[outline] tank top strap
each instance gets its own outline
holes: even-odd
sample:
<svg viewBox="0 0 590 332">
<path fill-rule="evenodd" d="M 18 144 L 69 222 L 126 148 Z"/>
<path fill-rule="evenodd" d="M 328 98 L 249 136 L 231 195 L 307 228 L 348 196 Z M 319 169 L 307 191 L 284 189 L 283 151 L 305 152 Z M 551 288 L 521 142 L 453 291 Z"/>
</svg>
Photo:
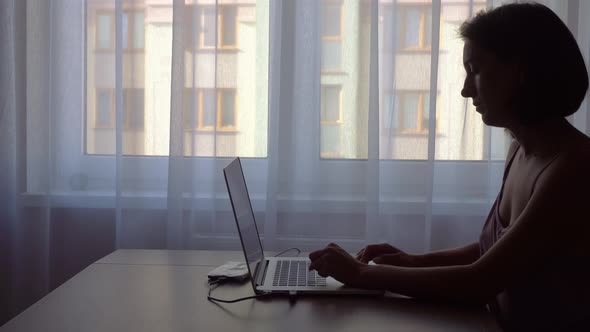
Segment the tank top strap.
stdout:
<svg viewBox="0 0 590 332">
<path fill-rule="evenodd" d="M 508 163 L 506 163 L 504 171 L 502 183 L 501 188 L 497 199 L 498 206 L 502 198 L 505 184 L 509 171 L 517 153 L 520 148 L 520 144 L 519 143 L 515 141 L 516 146 L 513 150 L 511 155 L 510 155 Z"/>
<path fill-rule="evenodd" d="M 503 182 L 502 187 L 506 180 L 508 173 L 509 170 L 513 162 L 516 155 L 516 154 L 520 148 L 520 144 L 518 142 L 514 141 L 516 145 L 516 146 L 513 150 L 511 155 L 510 155 L 508 163 L 506 163 L 503 176 Z"/>
</svg>

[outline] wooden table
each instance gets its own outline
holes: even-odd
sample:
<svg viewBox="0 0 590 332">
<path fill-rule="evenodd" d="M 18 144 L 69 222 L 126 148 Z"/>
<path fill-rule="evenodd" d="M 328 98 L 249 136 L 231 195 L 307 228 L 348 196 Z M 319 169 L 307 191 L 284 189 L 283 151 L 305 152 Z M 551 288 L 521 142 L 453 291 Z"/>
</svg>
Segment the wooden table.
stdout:
<svg viewBox="0 0 590 332">
<path fill-rule="evenodd" d="M 0 332 L 19 331 L 159 331 L 359 331 L 500 331 L 492 315 L 483 309 L 470 308 L 422 302 L 410 299 L 386 297 L 381 298 L 337 295 L 307 296 L 290 301 L 286 298 L 277 298 L 249 300 L 233 304 L 216 304 L 207 300 L 207 273 L 216 266 L 228 261 L 243 261 L 243 253 L 235 251 L 119 250 L 94 263 L 0 328 Z M 223 285 L 213 291 L 216 297 L 230 299 L 253 295 L 251 284 L 247 282 L 242 284 Z"/>
</svg>

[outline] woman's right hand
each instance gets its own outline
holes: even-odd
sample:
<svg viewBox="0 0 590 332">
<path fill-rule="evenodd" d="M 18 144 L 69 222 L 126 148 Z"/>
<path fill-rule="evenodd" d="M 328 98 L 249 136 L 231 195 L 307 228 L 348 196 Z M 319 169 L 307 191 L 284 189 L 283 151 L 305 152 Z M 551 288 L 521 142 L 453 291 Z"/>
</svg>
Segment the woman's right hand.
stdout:
<svg viewBox="0 0 590 332">
<path fill-rule="evenodd" d="M 377 264 L 383 264 L 401 266 L 413 266 L 413 261 L 412 256 L 397 248 L 386 243 L 380 244 L 372 244 L 367 246 L 357 253 L 356 259 L 364 263 L 371 261 Z"/>
</svg>

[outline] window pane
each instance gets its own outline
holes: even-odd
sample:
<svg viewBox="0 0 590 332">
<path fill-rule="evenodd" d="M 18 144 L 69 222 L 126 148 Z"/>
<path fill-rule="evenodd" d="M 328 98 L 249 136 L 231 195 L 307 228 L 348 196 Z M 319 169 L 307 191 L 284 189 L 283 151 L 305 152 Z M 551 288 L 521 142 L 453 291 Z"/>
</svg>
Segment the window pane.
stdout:
<svg viewBox="0 0 590 332">
<path fill-rule="evenodd" d="M 99 91 L 97 95 L 96 112 L 96 127 L 111 127 L 111 105 L 112 107 L 111 98 L 111 93 L 108 91 Z"/>
<path fill-rule="evenodd" d="M 432 0 L 422 1 L 379 1 L 381 8 L 383 37 L 381 40 L 384 46 L 380 51 L 379 85 L 382 96 L 383 107 L 381 120 L 385 122 L 390 119 L 400 121 L 398 130 L 387 130 L 395 125 L 382 123 L 380 141 L 380 156 L 385 159 L 424 160 L 433 152 L 435 160 L 481 160 L 494 151 L 494 147 L 501 148 L 502 140 L 494 138 L 492 129 L 491 142 L 488 141 L 488 129 L 481 121 L 481 116 L 473 111 L 472 104 L 460 95 L 465 76 L 462 66 L 462 55 L 463 41 L 455 35 L 461 24 L 480 9 L 486 7 L 486 0 L 462 1 L 442 1 L 440 13 L 440 49 L 432 50 L 438 53 L 437 91 L 431 91 L 437 99 L 436 113 L 429 111 L 430 100 L 427 92 L 431 86 L 432 73 L 430 65 L 433 53 L 429 52 L 411 52 L 408 48 L 430 47 L 435 36 L 432 35 L 433 21 L 438 21 L 432 14 Z M 409 92 L 423 94 L 419 114 L 416 110 L 416 97 L 402 97 Z M 410 133 L 418 129 L 427 134 L 429 127 L 436 127 L 437 135 L 430 137 L 426 135 L 411 135 Z M 386 37 L 389 16 L 393 16 L 394 39 L 390 39 Z M 397 38 L 399 43 L 393 47 L 404 52 L 393 53 L 384 45 Z M 388 103 L 399 104 L 399 112 L 390 115 L 387 110 L 391 108 Z M 348 130 L 343 130 L 346 135 L 343 141 L 343 154 L 347 154 Z M 388 102 L 385 95 L 393 90 L 397 90 L 396 98 Z M 428 151 L 431 138 L 435 140 L 435 151 Z M 348 96 L 348 92 L 345 88 L 343 96 Z"/>
<path fill-rule="evenodd" d="M 326 157 L 337 157 L 340 153 L 340 125 L 321 125 L 321 154 Z"/>
<path fill-rule="evenodd" d="M 191 89 L 186 89 L 184 96 L 184 123 L 185 129 L 191 130 L 197 128 L 198 110 L 197 105 L 198 107 L 198 98 L 196 98 L 196 92 Z"/>
<path fill-rule="evenodd" d="M 322 157 L 340 157 L 341 153 L 341 138 L 340 134 L 341 130 L 340 116 L 341 110 L 340 94 L 341 88 L 340 86 L 322 86 L 320 118 L 321 124 L 320 140 L 321 142 L 320 150 Z"/>
<path fill-rule="evenodd" d="M 424 35 L 424 46 L 427 47 L 431 46 L 432 36 L 432 7 L 428 7 L 424 10 L 426 10 L 425 14 Z"/>
<path fill-rule="evenodd" d="M 322 69 L 341 69 L 341 41 L 322 41 Z"/>
<path fill-rule="evenodd" d="M 145 32 L 144 31 L 144 13 L 142 12 L 136 12 L 135 15 L 133 25 L 134 23 L 133 30 L 133 47 L 136 49 L 143 49 L 144 47 Z"/>
<path fill-rule="evenodd" d="M 128 47 L 128 43 L 129 23 L 129 14 L 127 13 L 123 13 L 122 16 L 122 41 L 123 49 L 125 49 Z"/>
<path fill-rule="evenodd" d="M 496 147 L 502 149 L 504 148 L 503 139 L 500 135 L 497 140 L 494 136 L 495 128 L 489 128 L 481 121 L 481 117 L 474 109 L 470 100 L 463 98 L 460 94 L 464 81 L 465 75 L 462 60 L 463 43 L 461 39 L 457 39 L 454 33 L 458 30 L 462 23 L 480 10 L 486 7 L 487 2 L 482 0 L 474 0 L 473 2 L 455 3 L 443 1 L 441 5 L 440 22 L 440 50 L 436 50 L 439 54 L 439 68 L 446 68 L 438 72 L 438 91 L 431 91 L 431 98 L 437 98 L 437 131 L 435 147 L 435 160 L 484 160 L 488 158 L 490 150 L 494 151 Z M 427 34 L 424 42 L 429 42 Z M 504 153 L 500 159 L 506 158 Z M 435 121 L 434 114 L 431 120 Z M 488 135 L 488 129 L 492 134 Z M 430 21 L 427 16 L 426 21 Z M 487 139 L 491 138 L 491 142 Z"/>
<path fill-rule="evenodd" d="M 410 129 L 416 129 L 417 127 L 418 116 L 419 98 L 419 94 L 408 94 L 404 96 L 403 105 L 403 128 L 407 130 Z"/>
<path fill-rule="evenodd" d="M 331 87 L 327 86 L 322 88 L 321 113 L 321 122 L 335 122 L 340 120 L 340 87 Z"/>
<path fill-rule="evenodd" d="M 199 7 L 195 6 L 187 6 L 185 12 L 185 47 L 191 49 L 198 47 L 201 19 L 201 11 Z"/>
<path fill-rule="evenodd" d="M 202 90 L 202 114 L 201 123 L 200 127 L 214 127 L 216 121 L 215 116 L 216 118 L 217 104 L 217 99 L 215 95 L 215 90 Z"/>
<path fill-rule="evenodd" d="M 235 91 L 222 91 L 222 103 L 221 126 L 223 127 L 235 127 Z"/>
<path fill-rule="evenodd" d="M 337 37 L 341 36 L 341 4 L 337 3 L 324 2 L 322 6 L 322 37 Z"/>
<path fill-rule="evenodd" d="M 397 130 L 400 126 L 401 103 L 400 100 L 401 100 L 400 96 L 396 95 L 394 103 L 395 103 L 392 116 L 393 118 L 392 120 L 392 124 L 393 128 Z"/>
<path fill-rule="evenodd" d="M 420 9 L 416 8 L 408 8 L 406 12 L 405 31 L 404 39 L 405 43 L 404 46 L 408 47 L 415 46 L 419 46 L 420 26 L 420 22 L 422 13 Z"/>
<path fill-rule="evenodd" d="M 184 151 L 185 156 L 237 156 L 263 158 L 267 156 L 269 125 L 268 119 L 269 21 L 268 1 L 200 1 L 184 1 L 184 27 L 186 48 L 183 55 L 184 77 L 180 97 L 186 92 L 183 105 Z M 85 153 L 116 154 L 114 132 L 97 126 L 100 120 L 103 127 L 114 128 L 115 124 L 127 131 L 123 140 L 123 153 L 130 155 L 169 156 L 170 129 L 171 99 L 170 82 L 174 75 L 171 71 L 173 26 L 175 21 L 172 1 L 123 0 L 122 16 L 118 26 L 126 48 L 121 70 L 121 85 L 124 90 L 138 90 L 143 96 L 130 92 L 123 92 L 124 106 L 121 123 L 116 123 L 114 104 L 117 71 L 114 52 L 115 7 L 112 0 L 90 0 L 86 2 L 85 51 L 85 96 L 88 102 L 84 111 L 85 127 L 84 135 Z M 211 53 L 217 45 L 241 46 L 239 52 Z M 238 125 L 240 130 L 232 133 L 222 132 L 214 133 L 213 128 L 232 130 Z M 109 91 L 112 95 L 104 94 L 99 97 L 99 91 Z M 258 4 L 263 4 L 263 11 L 257 11 Z M 318 7 L 319 3 L 310 3 L 306 6 Z"/>
<path fill-rule="evenodd" d="M 385 6 L 383 9 L 383 31 L 382 36 L 383 40 L 382 44 L 384 49 L 391 50 L 394 44 L 394 40 L 398 39 L 395 33 L 395 24 L 393 12 L 393 6 Z M 394 17 L 398 18 L 399 14 Z"/>
<path fill-rule="evenodd" d="M 387 94 L 384 99 L 383 108 L 383 115 L 382 120 L 383 122 L 382 127 L 385 129 L 396 129 L 398 125 L 399 107 L 399 99 L 393 94 Z"/>
<path fill-rule="evenodd" d="M 203 21 L 202 32 L 203 38 L 202 42 L 203 46 L 208 47 L 216 47 L 215 37 L 215 33 L 216 29 L 215 24 L 215 7 L 204 7 L 203 10 Z"/>
<path fill-rule="evenodd" d="M 143 129 L 144 125 L 144 89 L 128 89 L 127 97 L 123 100 L 127 99 L 131 103 L 125 107 L 124 105 L 124 109 L 127 113 L 126 115 L 127 127 L 134 129 Z"/>
<path fill-rule="evenodd" d="M 111 48 L 111 15 L 97 15 L 97 44 L 99 49 L 107 49 Z"/>
<path fill-rule="evenodd" d="M 236 45 L 236 15 L 237 11 L 235 6 L 221 6 L 220 9 L 222 13 L 223 25 L 222 37 L 221 44 L 224 46 L 232 46 Z"/>
</svg>

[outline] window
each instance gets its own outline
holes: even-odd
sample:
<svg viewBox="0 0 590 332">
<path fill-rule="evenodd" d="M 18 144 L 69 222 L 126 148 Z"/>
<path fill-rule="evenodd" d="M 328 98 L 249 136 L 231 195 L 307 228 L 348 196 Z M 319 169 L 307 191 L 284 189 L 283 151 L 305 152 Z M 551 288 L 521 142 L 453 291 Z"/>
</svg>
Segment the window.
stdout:
<svg viewBox="0 0 590 332">
<path fill-rule="evenodd" d="M 144 130 L 144 89 L 128 88 L 130 89 L 123 89 L 124 128 L 128 129 L 139 130 Z"/>
<path fill-rule="evenodd" d="M 382 27 L 383 31 L 381 37 L 382 38 L 381 45 L 383 45 L 383 49 L 388 50 L 392 50 L 394 43 L 393 41 L 397 39 L 397 33 L 395 29 L 395 25 L 396 21 L 393 17 L 393 6 L 384 6 L 382 13 Z"/>
<path fill-rule="evenodd" d="M 336 71 L 341 69 L 342 45 L 343 36 L 342 33 L 343 26 L 342 13 L 342 3 L 339 1 L 332 1 L 326 0 L 322 2 L 321 30 L 322 50 L 321 67 L 323 71 Z"/>
<path fill-rule="evenodd" d="M 220 37 L 220 45 L 222 48 L 227 47 L 235 47 L 237 44 L 237 26 L 236 22 L 237 14 L 237 6 L 219 6 L 220 14 L 220 26 L 221 32 L 219 33 Z"/>
<path fill-rule="evenodd" d="M 184 116 L 185 129 L 190 130 L 207 130 L 236 131 L 236 90 L 234 89 L 196 89 L 185 89 Z"/>
<path fill-rule="evenodd" d="M 139 11 L 128 12 L 124 12 L 122 16 L 122 43 L 124 49 L 128 49 L 139 50 L 144 48 L 144 40 L 145 36 L 144 29 L 144 12 Z"/>
<path fill-rule="evenodd" d="M 432 40 L 431 36 L 432 30 L 432 6 L 401 6 L 397 12 L 397 20 L 399 25 L 398 46 L 399 50 L 411 50 L 430 49 Z"/>
<path fill-rule="evenodd" d="M 140 50 L 144 49 L 145 36 L 144 25 L 144 11 L 124 11 L 122 14 L 122 46 L 124 50 Z M 115 46 L 115 16 L 114 12 L 96 12 L 96 49 L 101 50 L 113 50 Z"/>
<path fill-rule="evenodd" d="M 127 155 L 146 156 L 167 156 L 170 152 L 171 85 L 172 69 L 172 29 L 175 23 L 172 2 L 136 0 L 122 2 L 120 22 L 121 48 L 115 50 L 116 13 L 114 1 L 83 1 L 86 9 L 84 66 L 85 106 L 83 140 L 86 154 L 112 155 L 116 153 L 116 135 L 113 129 L 118 126 L 126 130 L 123 140 L 123 150 Z M 184 9 L 183 36 L 187 53 L 184 64 L 185 81 L 184 89 L 191 89 L 194 96 L 186 96 L 186 115 L 181 124 L 186 140 L 184 146 L 194 148 L 186 154 L 197 157 L 239 155 L 246 157 L 266 157 L 268 152 L 268 61 L 269 53 L 264 44 L 269 42 L 269 11 L 257 12 L 257 3 L 249 1 L 189 1 Z M 123 92 L 121 116 L 118 120 L 115 105 L 116 87 L 131 91 Z M 118 72 L 116 67 L 118 58 L 122 62 Z M 98 96 L 100 89 L 105 90 Z"/>
<path fill-rule="evenodd" d="M 100 13 L 96 15 L 96 48 L 101 50 L 106 49 L 114 49 L 114 16 L 115 15 L 111 14 Z"/>
<path fill-rule="evenodd" d="M 112 89 L 103 89 L 100 88 L 96 89 L 95 118 L 95 128 L 114 128 L 114 98 Z"/>
<path fill-rule="evenodd" d="M 216 48 L 215 38 L 216 34 L 216 10 L 214 6 L 189 6 L 187 8 L 185 38 L 185 43 L 188 49 L 209 48 Z M 218 16 L 217 23 L 219 28 L 218 39 L 220 48 L 236 48 L 238 39 L 237 36 L 237 21 L 238 7 L 230 5 L 220 5 L 217 10 Z"/>
<path fill-rule="evenodd" d="M 320 156 L 323 158 L 332 158 L 341 156 L 341 137 L 342 115 L 342 88 L 339 86 L 331 86 L 327 85 L 322 87 L 321 94 L 321 108 L 320 112 L 321 136 L 321 145 Z"/>
<path fill-rule="evenodd" d="M 418 133 L 427 134 L 428 132 L 430 121 L 429 107 L 430 103 L 429 92 L 416 92 L 398 91 L 395 95 L 391 94 L 386 95 L 383 104 L 382 128 L 387 131 L 392 129 L 401 134 L 411 134 Z"/>
<path fill-rule="evenodd" d="M 123 128 L 136 130 L 144 128 L 144 89 L 124 88 L 123 91 Z M 114 89 L 96 88 L 95 124 L 95 128 L 115 129 L 115 98 Z"/>
</svg>

